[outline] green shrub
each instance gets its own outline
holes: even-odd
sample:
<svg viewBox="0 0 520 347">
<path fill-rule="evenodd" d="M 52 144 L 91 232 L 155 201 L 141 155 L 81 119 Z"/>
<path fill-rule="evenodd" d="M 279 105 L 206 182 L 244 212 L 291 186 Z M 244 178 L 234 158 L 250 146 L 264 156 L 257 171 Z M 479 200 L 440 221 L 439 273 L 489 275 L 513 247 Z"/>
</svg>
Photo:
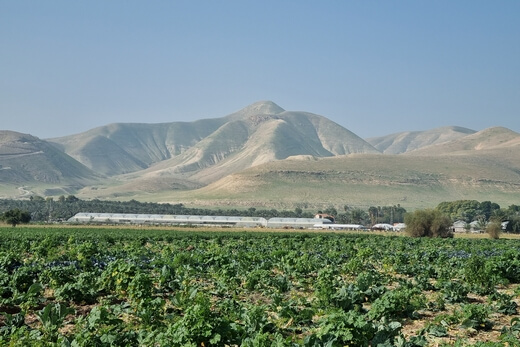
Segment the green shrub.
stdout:
<svg viewBox="0 0 520 347">
<path fill-rule="evenodd" d="M 462 306 L 461 319 L 461 326 L 467 328 L 471 328 L 477 330 L 488 330 L 492 328 L 492 323 L 488 320 L 491 310 L 489 306 L 482 304 L 466 304 Z"/>
<path fill-rule="evenodd" d="M 471 286 L 471 290 L 479 294 L 489 294 L 495 292 L 495 287 L 498 281 L 497 275 L 493 271 L 492 260 L 488 260 L 481 256 L 474 256 L 470 257 L 463 268 L 463 276 L 467 283 Z"/>
<path fill-rule="evenodd" d="M 58 300 L 65 301 L 71 301 L 78 304 L 83 303 L 89 304 L 94 303 L 97 297 L 98 293 L 96 281 L 95 274 L 88 272 L 83 272 L 77 276 L 75 281 L 68 282 L 56 288 L 54 294 Z"/>
<path fill-rule="evenodd" d="M 440 238 L 454 237 L 451 228 L 452 223 L 448 216 L 442 214 L 439 210 L 429 209 L 422 210 L 418 210 L 412 213 L 405 214 L 406 234 L 412 237 L 442 237 Z"/>
<path fill-rule="evenodd" d="M 495 310 L 496 312 L 508 315 L 517 315 L 517 310 L 518 304 L 513 300 L 513 296 L 503 293 L 494 292 L 488 298 L 491 303 L 494 303 Z"/>
<path fill-rule="evenodd" d="M 416 310 L 425 307 L 426 303 L 426 299 L 419 289 L 405 286 L 401 286 L 394 290 L 385 292 L 384 294 L 373 302 L 368 314 L 371 319 L 380 319 L 384 317 L 392 319 L 395 318 L 411 317 Z"/>
<path fill-rule="evenodd" d="M 363 315 L 355 311 L 334 311 L 330 314 L 325 316 L 320 322 L 320 328 L 317 336 L 322 344 L 319 345 L 343 346 L 347 345 L 358 346 L 368 346 L 376 333 L 376 330 L 372 323 Z"/>
<path fill-rule="evenodd" d="M 138 270 L 136 265 L 128 262 L 124 260 L 119 259 L 110 263 L 100 276 L 99 280 L 101 288 L 108 291 L 120 296 L 126 296 L 126 292 L 130 283 L 136 274 Z"/>
<path fill-rule="evenodd" d="M 502 232 L 501 223 L 497 222 L 492 222 L 486 225 L 485 231 L 489 234 L 490 238 L 495 239 L 499 239 L 501 232 Z"/>
<path fill-rule="evenodd" d="M 445 301 L 451 303 L 456 303 L 465 302 L 469 299 L 467 296 L 469 292 L 468 286 L 461 282 L 448 280 L 440 284 L 441 290 L 442 295 Z"/>
</svg>

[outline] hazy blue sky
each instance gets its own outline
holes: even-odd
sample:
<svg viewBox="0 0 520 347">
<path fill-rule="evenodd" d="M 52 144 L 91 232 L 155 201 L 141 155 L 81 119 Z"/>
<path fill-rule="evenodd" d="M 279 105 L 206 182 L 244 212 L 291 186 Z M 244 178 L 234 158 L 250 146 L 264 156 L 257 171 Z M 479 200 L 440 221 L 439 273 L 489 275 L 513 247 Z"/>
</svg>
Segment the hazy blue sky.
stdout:
<svg viewBox="0 0 520 347">
<path fill-rule="evenodd" d="M 157 123 L 223 117 L 259 100 L 272 100 L 286 110 L 311 112 L 327 117 L 362 137 L 370 137 L 411 130 L 425 130 L 448 125 L 456 125 L 478 130 L 499 125 L 520 132 L 520 0 L 402 1 L 266 1 L 136 1 L 126 0 L 80 1 L 0 0 L 0 129 L 29 133 L 42 138 L 69 135 L 114 122 Z"/>
</svg>

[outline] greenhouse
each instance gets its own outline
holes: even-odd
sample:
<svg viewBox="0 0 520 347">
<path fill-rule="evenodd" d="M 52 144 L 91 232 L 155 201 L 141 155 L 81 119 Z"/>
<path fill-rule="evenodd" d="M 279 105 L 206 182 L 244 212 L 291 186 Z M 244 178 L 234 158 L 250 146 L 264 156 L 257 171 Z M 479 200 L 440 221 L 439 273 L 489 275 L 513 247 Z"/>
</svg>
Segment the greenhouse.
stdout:
<svg viewBox="0 0 520 347">
<path fill-rule="evenodd" d="M 332 223 L 330 220 L 322 218 L 270 218 L 267 222 L 267 228 L 278 228 L 293 229 L 314 228 L 318 225 L 320 226 L 326 224 Z"/>
<path fill-rule="evenodd" d="M 82 212 L 75 215 L 68 220 L 69 223 L 115 224 L 126 224 L 173 225 L 214 226 L 260 227 L 265 227 L 267 224 L 267 219 L 260 217 L 247 217 L 225 216 L 209 216 L 187 215 L 169 215 L 147 214 L 128 214 L 106 213 L 88 213 Z"/>
<path fill-rule="evenodd" d="M 177 215 L 141 214 L 101 213 L 89 213 L 81 212 L 68 219 L 68 223 L 93 224 L 106 224 L 169 225 L 202 226 L 260 227 L 294 229 L 311 228 L 320 225 L 331 223 L 328 219 L 318 218 L 273 218 L 267 219 L 260 217 L 222 216 Z"/>
</svg>

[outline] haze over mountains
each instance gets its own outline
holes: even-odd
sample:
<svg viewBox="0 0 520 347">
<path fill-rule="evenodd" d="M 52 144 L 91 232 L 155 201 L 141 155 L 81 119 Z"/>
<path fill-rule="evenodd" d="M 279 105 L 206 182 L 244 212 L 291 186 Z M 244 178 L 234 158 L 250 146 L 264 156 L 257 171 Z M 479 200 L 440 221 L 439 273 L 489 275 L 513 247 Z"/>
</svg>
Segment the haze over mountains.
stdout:
<svg viewBox="0 0 520 347">
<path fill-rule="evenodd" d="M 471 198 L 493 190 L 503 203 L 520 200 L 520 134 L 505 128 L 492 128 L 479 131 L 453 126 L 423 131 L 406 132 L 365 140 L 343 127 L 322 116 L 305 112 L 286 111 L 271 101 L 255 103 L 225 117 L 187 122 L 152 124 L 120 123 L 103 126 L 78 134 L 44 140 L 29 135 L 0 130 L 0 195 L 7 197 L 20 197 L 18 188 L 23 187 L 24 194 L 54 195 L 73 194 L 85 198 L 129 199 L 134 198 L 156 201 L 190 201 L 201 204 L 257 205 L 282 204 L 288 209 L 302 202 L 329 204 L 380 204 L 384 202 L 426 206 L 428 202 L 410 196 L 429 193 L 433 203 L 445 194 L 451 198 L 450 187 L 461 192 L 459 196 Z M 404 182 L 408 191 L 404 196 L 398 189 Z"/>
</svg>

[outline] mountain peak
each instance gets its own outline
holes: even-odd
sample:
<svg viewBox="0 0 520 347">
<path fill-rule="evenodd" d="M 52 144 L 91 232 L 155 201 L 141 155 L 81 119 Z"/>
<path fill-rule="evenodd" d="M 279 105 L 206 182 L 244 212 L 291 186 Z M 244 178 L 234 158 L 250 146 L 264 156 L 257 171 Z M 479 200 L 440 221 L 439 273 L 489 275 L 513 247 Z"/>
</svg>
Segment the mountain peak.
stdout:
<svg viewBox="0 0 520 347">
<path fill-rule="evenodd" d="M 480 131 L 475 135 L 478 136 L 491 136 L 496 135 L 509 136 L 513 136 L 515 137 L 519 135 L 519 134 L 507 128 L 499 126 L 495 126 L 495 127 L 486 128 L 486 129 Z"/>
<path fill-rule="evenodd" d="M 4 143 L 17 141 L 26 142 L 31 142 L 39 140 L 37 137 L 27 134 L 17 132 L 8 130 L 0 130 L 0 143 Z"/>
<path fill-rule="evenodd" d="M 266 114 L 273 115 L 281 113 L 285 111 L 285 110 L 272 101 L 259 101 L 247 106 L 236 113 L 248 116 L 262 114 Z"/>
</svg>

